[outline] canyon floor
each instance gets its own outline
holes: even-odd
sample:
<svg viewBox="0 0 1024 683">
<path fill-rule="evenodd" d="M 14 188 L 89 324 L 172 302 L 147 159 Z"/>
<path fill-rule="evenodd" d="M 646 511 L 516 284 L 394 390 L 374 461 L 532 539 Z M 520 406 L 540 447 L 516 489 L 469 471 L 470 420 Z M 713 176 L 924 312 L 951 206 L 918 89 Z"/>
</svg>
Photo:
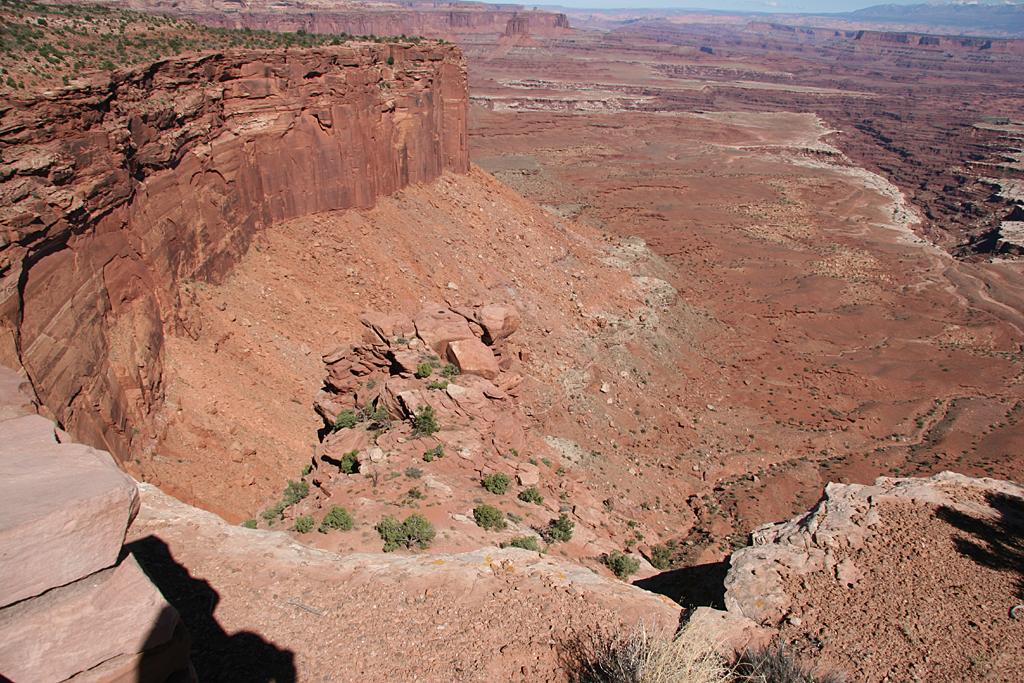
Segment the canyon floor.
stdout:
<svg viewBox="0 0 1024 683">
<path fill-rule="evenodd" d="M 385 96 L 395 55 L 364 44 L 372 65 L 333 59 L 314 68 L 238 67 L 244 108 L 301 81 L 300 106 L 277 103 L 311 130 L 349 143 L 341 110 L 315 104 L 326 66 L 382 97 L 371 118 L 345 110 L 356 122 L 395 120 L 394 150 L 358 140 L 373 156 L 438 170 L 426 180 L 376 198 L 372 207 L 302 213 L 255 230 L 228 269 L 166 283 L 176 309 L 162 323 L 160 401 L 145 409 L 155 438 L 120 464 L 142 484 L 142 509 L 125 543 L 193 633 L 193 663 L 208 679 L 294 679 L 559 680 L 565 676 L 561 645 L 580 632 L 645 620 L 667 626 L 707 605 L 771 628 L 804 660 L 858 680 L 1011 680 L 1021 661 L 1021 631 L 1008 607 L 1022 600 L 1019 486 L 943 475 L 912 496 L 917 480 L 897 479 L 948 471 L 993 480 L 1024 480 L 1024 261 L 999 231 L 1020 219 L 1022 75 L 1020 45 L 907 45 L 761 26 L 629 22 L 610 30 L 484 33 L 453 33 L 468 57 L 468 173 L 455 172 L 421 157 L 433 147 L 405 144 L 406 123 L 437 117 L 420 71 L 408 77 L 416 89 L 397 104 Z M 438 535 L 421 553 L 383 554 L 379 520 L 416 512 L 432 522 Z M 539 534 L 559 515 L 574 521 L 573 537 L 537 552 L 495 546 Z M 483 374 L 439 375 L 456 357 L 449 344 L 480 338 Z M 353 513 L 351 528 L 310 533 L 336 504 Z M 488 306 L 516 312 L 499 340 L 482 323 Z M 431 434 L 413 430 L 415 406 L 427 401 L 441 422 Z M 607 561 L 618 550 L 636 557 L 638 567 L 619 583 Z M 56 72 L 40 63 L 13 75 L 57 88 Z M 484 503 L 501 509 L 503 526 L 486 530 L 475 513 Z M 345 172 L 312 172 L 310 181 L 345 187 Z M 448 109 L 464 124 L 464 93 L 446 92 Z M 761 560 L 741 586 L 732 559 Z M 781 594 L 799 595 L 776 613 L 755 613 Z M 231 135 L 261 135 L 262 120 L 238 124 Z M 470 336 L 431 339 L 443 326 L 466 328 Z M 841 498 L 857 509 L 850 521 L 827 502 Z M 493 474 L 507 474 L 508 492 L 482 485 Z M 851 522 L 831 535 L 811 533 L 838 518 Z M 444 131 L 464 155 L 466 129 Z M 796 546 L 800 563 L 769 564 Z M 304 194 L 285 182 L 281 204 Z M 232 205 L 227 191 L 205 210 Z M 363 412 L 384 409 L 381 428 Z M 361 417 L 345 426 L 345 409 Z"/>
</svg>

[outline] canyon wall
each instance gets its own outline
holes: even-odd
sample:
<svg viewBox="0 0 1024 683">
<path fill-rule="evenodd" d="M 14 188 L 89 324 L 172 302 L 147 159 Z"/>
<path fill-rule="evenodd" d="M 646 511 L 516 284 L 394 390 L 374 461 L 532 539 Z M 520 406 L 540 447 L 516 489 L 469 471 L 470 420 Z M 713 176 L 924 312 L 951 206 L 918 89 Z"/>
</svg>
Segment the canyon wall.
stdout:
<svg viewBox="0 0 1024 683">
<path fill-rule="evenodd" d="M 218 282 L 246 250 L 255 234 L 278 221 L 323 211 L 372 205 L 375 198 L 452 171 L 468 171 L 466 69 L 460 50 L 452 46 L 391 44 L 346 46 L 269 52 L 249 51 L 170 59 L 142 69 L 120 71 L 102 83 L 82 83 L 2 103 L 0 111 L 0 363 L 24 368 L 45 411 L 81 440 L 125 458 L 151 448 L 161 435 L 153 410 L 162 398 L 162 356 L 166 334 L 198 334 L 196 317 L 190 314 L 190 292 L 197 282 Z"/>
</svg>

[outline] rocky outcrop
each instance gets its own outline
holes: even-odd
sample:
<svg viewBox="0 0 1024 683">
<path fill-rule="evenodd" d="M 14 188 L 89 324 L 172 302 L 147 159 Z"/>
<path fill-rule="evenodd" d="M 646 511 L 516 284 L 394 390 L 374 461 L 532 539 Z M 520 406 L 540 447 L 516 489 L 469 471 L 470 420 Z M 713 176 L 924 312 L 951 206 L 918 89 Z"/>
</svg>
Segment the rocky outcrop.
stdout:
<svg viewBox="0 0 1024 683">
<path fill-rule="evenodd" d="M 931 478 L 914 479 L 879 478 L 873 486 L 829 483 L 819 504 L 810 513 L 779 524 L 767 525 L 752 533 L 753 545 L 733 553 L 726 583 L 725 601 L 728 610 L 765 625 L 776 625 L 789 615 L 799 598 L 792 593 L 793 579 L 823 572 L 832 576 L 839 585 L 854 586 L 862 570 L 850 559 L 840 560 L 838 550 L 861 548 L 869 538 L 883 536 L 887 533 L 879 509 L 889 504 L 902 502 L 959 510 L 972 515 L 985 514 L 987 506 L 983 501 L 986 494 L 997 494 L 1024 499 L 1024 488 L 1012 483 L 986 479 L 974 479 L 946 471 Z"/>
<path fill-rule="evenodd" d="M 465 65 L 456 47 L 432 44 L 355 45 L 300 50 L 235 52 L 166 60 L 142 69 L 117 72 L 109 81 L 77 85 L 5 102 L 0 109 L 0 219 L 5 229 L 0 248 L 0 361 L 24 368 L 45 410 L 79 439 L 123 457 L 149 449 L 160 434 L 153 412 L 162 394 L 162 348 L 169 331 L 198 336 L 200 326 L 190 309 L 191 282 L 219 281 L 246 250 L 256 233 L 281 220 L 327 210 L 369 206 L 379 196 L 450 171 L 467 171 Z"/>
<path fill-rule="evenodd" d="M 0 671 L 10 680 L 89 681 L 189 679 L 188 636 L 177 614 L 130 556 L 122 557 L 122 546 L 127 528 L 140 508 L 136 483 L 120 472 L 110 454 L 71 442 L 49 421 L 26 408 L 27 395 L 16 373 L 0 366 L 0 495 L 5 503 L 0 509 L 0 620 Z"/>
</svg>

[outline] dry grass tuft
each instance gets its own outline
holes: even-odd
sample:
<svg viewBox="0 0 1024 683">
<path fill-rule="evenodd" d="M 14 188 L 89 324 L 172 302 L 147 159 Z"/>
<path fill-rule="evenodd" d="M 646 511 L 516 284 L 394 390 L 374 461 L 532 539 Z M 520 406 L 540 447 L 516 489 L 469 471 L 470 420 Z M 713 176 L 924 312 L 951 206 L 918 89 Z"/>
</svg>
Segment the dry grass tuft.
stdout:
<svg viewBox="0 0 1024 683">
<path fill-rule="evenodd" d="M 578 640 L 570 647 L 569 656 L 570 679 L 577 683 L 722 683 L 729 680 L 728 664 L 716 651 L 715 644 L 696 631 L 684 628 L 671 640 L 651 631 L 641 624 L 630 633 L 611 636 L 596 634 Z"/>
</svg>

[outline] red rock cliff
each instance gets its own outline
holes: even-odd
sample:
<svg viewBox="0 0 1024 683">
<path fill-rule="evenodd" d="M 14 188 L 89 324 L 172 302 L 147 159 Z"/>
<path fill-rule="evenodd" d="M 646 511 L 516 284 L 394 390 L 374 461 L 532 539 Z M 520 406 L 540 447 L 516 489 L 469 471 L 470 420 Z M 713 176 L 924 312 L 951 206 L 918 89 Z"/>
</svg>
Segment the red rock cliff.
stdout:
<svg viewBox="0 0 1024 683">
<path fill-rule="evenodd" d="M 455 46 L 359 45 L 276 52 L 244 52 L 180 58 L 117 74 L 108 82 L 54 91 L 0 104 L 0 363 L 24 366 L 44 407 L 80 439 L 125 457 L 151 445 L 159 434 L 150 412 L 160 399 L 164 336 L 172 331 L 195 334 L 187 295 L 190 281 L 215 281 L 227 273 L 257 232 L 281 220 L 327 210 L 369 206 L 379 196 L 450 171 L 467 172 L 465 63 Z"/>
</svg>

